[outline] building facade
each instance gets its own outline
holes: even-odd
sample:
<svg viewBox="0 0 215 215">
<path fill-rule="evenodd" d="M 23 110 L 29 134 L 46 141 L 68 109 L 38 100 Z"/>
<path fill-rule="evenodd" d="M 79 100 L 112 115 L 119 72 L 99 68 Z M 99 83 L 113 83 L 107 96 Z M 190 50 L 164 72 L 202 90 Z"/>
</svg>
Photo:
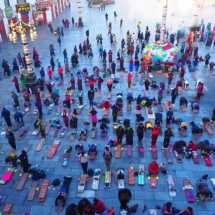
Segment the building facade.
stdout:
<svg viewBox="0 0 215 215">
<path fill-rule="evenodd" d="M 12 21 L 16 22 L 17 20 L 17 16 L 18 12 L 20 12 L 22 16 L 22 20 L 26 22 L 30 20 L 34 20 L 36 22 L 40 24 L 46 24 L 54 20 L 68 5 L 69 0 L 1 0 L 0 3 L 0 41 L 1 41 L 7 37 L 9 33 L 8 22 Z"/>
</svg>

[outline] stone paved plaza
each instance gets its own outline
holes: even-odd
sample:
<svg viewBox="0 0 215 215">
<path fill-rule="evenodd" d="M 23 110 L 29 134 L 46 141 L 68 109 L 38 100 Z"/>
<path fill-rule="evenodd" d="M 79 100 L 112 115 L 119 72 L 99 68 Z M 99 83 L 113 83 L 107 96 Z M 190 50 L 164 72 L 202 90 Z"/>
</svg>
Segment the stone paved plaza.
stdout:
<svg viewBox="0 0 215 215">
<path fill-rule="evenodd" d="M 49 51 L 49 45 L 54 43 L 56 56 L 63 66 L 63 51 L 66 47 L 69 58 L 73 53 L 73 48 L 86 39 L 85 30 L 90 29 L 90 39 L 93 49 L 94 57 L 80 56 L 78 67 L 69 69 L 74 73 L 86 67 L 91 75 L 93 72 L 93 66 L 102 67 L 102 62 L 99 58 L 99 47 L 96 43 L 96 35 L 101 33 L 104 39 L 103 46 L 108 52 L 111 48 L 115 60 L 122 38 L 125 38 L 127 30 L 137 33 L 137 22 L 142 21 L 142 31 L 148 25 L 152 34 L 150 42 L 154 42 L 154 35 L 155 23 L 160 19 L 162 11 L 162 1 L 153 0 L 147 5 L 142 5 L 141 0 L 131 1 L 118 0 L 115 4 L 106 6 L 106 11 L 87 7 L 87 1 L 82 0 L 84 28 L 71 27 L 65 30 L 60 49 L 57 43 L 57 36 L 51 35 L 47 26 L 38 26 L 38 39 L 34 42 L 30 42 L 30 51 L 35 46 L 40 56 L 42 64 L 46 70 L 50 60 Z M 48 152 L 54 141 L 54 129 L 52 128 L 47 137 L 45 144 L 40 152 L 36 152 L 35 149 L 42 135 L 34 136 L 30 133 L 34 130 L 33 125 L 38 116 L 33 114 L 34 105 L 24 118 L 24 127 L 30 127 L 28 134 L 20 141 L 16 141 L 18 146 L 17 153 L 19 154 L 24 147 L 29 148 L 28 155 L 29 163 L 37 166 L 46 172 L 46 179 L 52 181 L 58 177 L 62 183 L 64 175 L 71 175 L 73 178 L 66 201 L 66 205 L 63 212 L 55 212 L 54 202 L 60 186 L 54 189 L 50 186 L 43 203 L 38 203 L 39 189 L 33 201 L 27 201 L 28 191 L 32 182 L 29 177 L 22 191 L 15 191 L 22 171 L 20 165 L 11 180 L 4 185 L 0 185 L 0 212 L 6 204 L 13 204 L 11 214 L 19 214 L 27 211 L 32 215 L 46 215 L 65 214 L 65 209 L 70 203 L 78 203 L 80 199 L 77 195 L 78 179 L 83 172 L 74 151 L 67 167 L 62 167 L 63 160 L 62 154 L 70 145 L 74 146 L 79 142 L 77 136 L 74 142 L 69 142 L 69 131 L 64 138 L 60 138 L 61 142 L 58 151 L 51 160 L 46 158 Z M 177 163 L 173 154 L 174 163 L 167 165 L 168 174 L 172 174 L 176 180 L 176 186 L 177 196 L 173 198 L 169 196 L 168 187 L 166 181 L 166 176 L 160 173 L 156 189 L 150 188 L 150 181 L 145 176 L 145 186 L 139 186 L 135 176 L 135 186 L 129 186 L 127 182 L 125 186 L 132 191 L 132 199 L 128 205 L 137 203 L 139 207 L 136 214 L 142 214 L 143 205 L 147 206 L 146 214 L 157 205 L 161 206 L 167 201 L 172 201 L 174 206 L 180 209 L 190 206 L 194 208 L 196 215 L 211 215 L 215 213 L 215 202 L 196 202 L 192 204 L 188 204 L 183 187 L 183 179 L 188 178 L 194 187 L 194 194 L 196 194 L 195 180 L 205 174 L 209 175 L 208 183 L 211 191 L 215 194 L 210 178 L 215 177 L 214 166 L 208 167 L 201 157 L 199 165 L 194 164 L 192 160 L 183 159 L 183 164 Z M 116 169 L 124 166 L 128 182 L 128 166 L 131 161 L 134 166 L 134 170 L 138 169 L 138 164 L 144 164 L 146 169 L 152 160 L 150 149 L 151 134 L 146 134 L 143 140 L 145 147 L 145 158 L 139 158 L 137 151 L 137 137 L 135 132 L 134 141 L 134 149 L 132 157 L 127 157 L 124 149 L 120 159 L 112 159 L 111 168 L 113 175 L 110 189 L 104 190 L 104 176 L 102 176 L 95 196 L 103 201 L 106 206 L 114 206 L 115 214 L 119 214 L 118 188 L 115 181 Z M 186 113 L 179 110 L 173 114 L 176 118 L 184 116 L 187 122 L 194 120 L 198 125 L 204 116 L 211 118 L 214 105 L 214 86 L 215 80 L 203 63 L 199 63 L 199 69 L 196 73 L 198 80 L 203 82 L 205 95 L 200 98 L 200 113 L 192 114 L 189 106 Z M 95 139 L 91 139 L 88 132 L 87 142 L 83 142 L 86 150 L 88 150 L 88 144 L 95 143 L 98 149 L 98 158 L 89 162 L 88 167 L 94 169 L 100 167 L 104 174 L 105 166 L 102 155 L 105 145 L 109 138 L 116 139 L 112 126 L 111 110 L 107 116 L 111 121 L 109 125 L 108 135 L 102 139 L 98 129 Z M 116 84 L 110 101 L 113 105 L 116 100 L 116 94 L 123 91 L 123 99 L 124 103 L 123 116 L 117 118 L 130 119 L 132 128 L 135 129 L 135 103 L 131 112 L 126 111 L 127 78 L 125 74 L 123 78 L 118 71 L 115 76 L 120 78 L 120 83 Z M 13 101 L 11 97 L 11 91 L 15 90 L 14 85 L 11 80 L 14 75 L 19 76 L 17 72 L 9 78 L 1 74 L 0 89 L 0 108 L 5 107 L 12 111 Z M 0 61 L 6 58 L 12 66 L 12 61 L 22 49 L 20 42 L 13 44 L 7 40 L 2 43 L 0 50 Z M 172 144 L 181 139 L 187 143 L 191 140 L 197 143 L 206 138 L 215 145 L 215 136 L 209 136 L 204 129 L 202 137 L 192 137 L 190 125 L 188 128 L 188 137 L 183 137 L 177 132 L 178 126 L 174 124 L 175 130 L 175 135 L 171 140 Z M 3 134 L 0 138 L 0 173 L 1 177 L 7 170 L 9 165 L 4 162 L 6 154 L 10 152 L 10 146 Z M 71 21 L 72 15 L 77 21 L 77 1 L 71 1 L 71 9 L 67 8 L 52 24 L 55 29 L 62 24 L 62 19 L 66 18 Z M 195 82 L 188 71 L 184 77 L 190 84 L 191 90 L 187 91 L 183 90 L 180 95 L 186 97 L 189 102 L 196 96 Z M 88 104 L 83 108 L 78 120 L 78 131 L 84 126 L 83 121 L 92 119 L 86 115 L 89 105 L 86 92 L 90 89 L 84 85 L 84 102 Z M 109 20 L 113 25 L 112 32 L 116 34 L 118 46 L 111 46 L 110 41 L 107 35 L 108 24 L 105 20 L 105 12 L 109 13 Z M 158 155 L 158 163 L 167 161 L 162 149 L 163 136 L 159 136 L 157 141 Z M 143 87 L 141 77 L 133 77 L 137 84 L 131 88 L 135 98 L 140 94 Z M 214 61 L 214 48 L 209 48 L 202 44 L 196 43 L 199 48 L 199 55 L 205 56 L 209 51 Z M 62 104 L 66 90 L 65 82 L 69 79 L 69 74 L 67 74 L 63 85 L 59 87 L 55 84 L 54 89 L 59 89 L 60 95 L 60 104 Z M 106 77 L 102 86 L 103 93 L 100 99 L 95 97 L 95 101 L 100 102 L 107 99 L 107 92 L 106 83 L 110 78 Z M 48 108 L 43 105 L 43 117 L 46 123 L 56 117 L 54 109 L 51 115 L 47 115 Z M 154 79 L 158 82 L 164 81 L 167 85 L 167 78 L 163 75 L 158 76 L 154 75 Z M 157 91 L 149 89 L 149 96 L 157 98 Z M 103 110 L 97 108 L 99 120 L 103 117 Z M 86 190 L 91 190 L 92 182 L 90 179 L 86 186 Z M 123 54 L 126 68 L 128 68 L 128 56 Z M 22 95 L 19 97 L 20 106 L 24 111 Z M 122 17 L 124 26 L 119 28 L 119 21 Z M 171 99 L 168 93 L 162 101 L 167 101 Z M 74 94 L 75 103 L 71 109 L 76 108 L 77 99 Z M 22 129 L 14 132 L 16 139 Z M 115 20 L 113 13 L 116 9 L 118 16 Z M 173 87 L 178 79 L 177 74 L 173 81 Z M 39 69 L 34 69 L 35 73 L 39 76 Z M 146 113 L 143 108 L 143 116 L 147 119 Z M 214 156 L 210 157 L 215 166 Z M 37 187 L 41 188 L 42 179 Z M 154 10 L 156 18 L 150 11 Z M 34 95 L 31 99 L 33 105 L 34 103 Z M 42 101 L 47 93 L 46 88 Z M 62 126 L 64 121 L 59 117 Z M 142 7 L 146 13 L 140 12 Z M 179 98 L 175 104 L 179 105 Z M 165 110 L 162 117 L 165 119 Z M 11 123 L 15 123 L 13 117 Z M 155 112 L 159 111 L 154 107 Z M 158 210 L 158 215 L 162 212 Z M 113 147 L 112 153 L 115 154 Z M 57 73 L 55 69 L 55 78 Z M 71 111 L 69 116 L 71 120 Z"/>
</svg>

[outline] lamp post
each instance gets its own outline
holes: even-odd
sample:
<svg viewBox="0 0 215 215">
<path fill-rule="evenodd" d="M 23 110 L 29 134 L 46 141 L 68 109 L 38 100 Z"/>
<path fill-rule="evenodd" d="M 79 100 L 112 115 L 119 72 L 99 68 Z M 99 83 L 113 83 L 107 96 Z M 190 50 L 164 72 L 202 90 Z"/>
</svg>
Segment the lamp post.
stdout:
<svg viewBox="0 0 215 215">
<path fill-rule="evenodd" d="M 160 39 L 163 44 L 165 42 L 165 38 L 166 24 L 167 11 L 168 5 L 168 0 L 163 0 L 163 12 L 162 19 L 161 34 L 161 39 Z"/>
<path fill-rule="evenodd" d="M 81 0 L 77 0 L 78 6 L 78 18 L 79 16 L 78 21 L 78 25 L 79 27 L 83 27 L 82 13 L 81 6 Z"/>
<path fill-rule="evenodd" d="M 27 39 L 26 35 L 27 29 L 30 29 L 30 35 L 31 41 L 33 41 L 38 37 L 37 33 L 36 28 L 33 21 L 31 22 L 26 23 L 22 21 L 22 18 L 20 13 L 18 13 L 18 20 L 15 24 L 11 19 L 10 23 L 8 23 L 9 27 L 10 27 L 9 40 L 14 42 L 15 44 L 17 41 L 17 34 L 18 32 L 21 36 L 21 39 L 23 47 L 23 50 L 25 57 L 27 68 L 27 76 L 31 74 L 31 76 L 35 73 L 31 72 L 33 71 L 30 56 Z"/>
</svg>

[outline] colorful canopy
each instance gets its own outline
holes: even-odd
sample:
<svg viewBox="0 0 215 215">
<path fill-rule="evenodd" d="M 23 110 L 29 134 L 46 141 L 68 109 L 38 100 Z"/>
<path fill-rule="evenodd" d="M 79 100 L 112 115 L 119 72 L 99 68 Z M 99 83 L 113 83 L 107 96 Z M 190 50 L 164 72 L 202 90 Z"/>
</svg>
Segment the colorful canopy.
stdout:
<svg viewBox="0 0 215 215">
<path fill-rule="evenodd" d="M 156 63 L 159 59 L 161 63 L 165 63 L 167 60 L 171 62 L 175 62 L 179 59 L 181 58 L 181 54 L 178 48 L 174 46 L 174 45 L 167 42 L 167 43 L 162 44 L 158 43 L 151 44 L 147 44 L 144 50 L 144 60 L 147 61 L 151 60 L 154 63 Z"/>
</svg>

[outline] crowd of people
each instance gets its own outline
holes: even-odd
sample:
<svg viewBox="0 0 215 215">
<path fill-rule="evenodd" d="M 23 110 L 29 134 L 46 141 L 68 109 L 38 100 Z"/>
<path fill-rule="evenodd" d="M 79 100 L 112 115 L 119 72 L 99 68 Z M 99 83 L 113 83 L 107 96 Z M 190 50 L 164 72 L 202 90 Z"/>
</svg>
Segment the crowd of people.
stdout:
<svg viewBox="0 0 215 215">
<path fill-rule="evenodd" d="M 39 59 L 39 55 L 35 47 L 32 51 L 35 68 L 40 67 L 40 77 L 37 83 L 38 89 L 29 88 L 26 82 L 25 75 L 27 67 L 25 56 L 18 53 L 17 57 L 13 59 L 13 71 L 20 71 L 21 91 L 19 80 L 15 75 L 12 80 L 17 92 L 12 91 L 11 96 L 14 102 L 14 123 L 11 120 L 11 112 L 4 107 L 1 114 L 10 129 L 15 122 L 16 125 L 23 124 L 26 112 L 20 111 L 20 107 L 19 96 L 22 95 L 24 99 L 24 107 L 29 109 L 33 104 L 38 111 L 38 118 L 34 125 L 35 129 L 40 133 L 43 139 L 47 138 L 45 131 L 46 125 L 44 119 L 43 105 L 40 93 L 44 91 L 46 86 L 51 99 L 56 106 L 62 101 L 64 109 L 61 116 L 63 120 L 65 128 L 75 130 L 79 127 L 80 131 L 79 141 L 82 135 L 87 135 L 87 128 L 80 128 L 79 115 L 75 107 L 70 118 L 65 108 L 71 109 L 72 96 L 66 91 L 65 96 L 62 100 L 59 92 L 53 91 L 54 72 L 56 69 L 59 76 L 59 80 L 64 81 L 66 73 L 70 74 L 70 79 L 68 84 L 69 90 L 73 90 L 78 99 L 78 108 L 82 108 L 87 101 L 84 101 L 83 81 L 89 88 L 87 94 L 90 111 L 92 127 L 96 127 L 99 121 L 101 132 L 107 132 L 109 128 L 106 120 L 102 120 L 98 120 L 96 107 L 98 107 L 95 101 L 95 94 L 104 91 L 113 92 L 114 85 L 117 81 L 114 75 L 114 80 L 108 80 L 105 85 L 105 78 L 115 74 L 117 69 L 118 64 L 121 72 L 125 71 L 124 59 L 123 55 L 127 54 L 129 67 L 127 77 L 128 90 L 132 88 L 133 73 L 140 75 L 144 82 L 144 88 L 140 90 L 144 91 L 145 95 L 139 94 L 136 99 L 130 91 L 126 95 L 127 106 L 136 102 L 135 109 L 136 121 L 138 124 L 135 130 L 139 142 L 143 141 L 144 135 L 151 134 L 151 144 L 150 149 L 156 147 L 157 138 L 162 125 L 162 114 L 156 116 L 154 125 L 149 119 L 145 119 L 142 115 L 142 107 L 149 109 L 154 105 L 161 105 L 164 94 L 166 90 L 164 81 L 157 85 L 156 81 L 150 81 L 146 76 L 154 70 L 161 70 L 161 63 L 164 67 L 164 71 L 168 76 L 168 88 L 171 98 L 171 104 L 175 104 L 176 99 L 179 95 L 179 87 L 188 87 L 189 85 L 185 79 L 185 72 L 187 67 L 190 72 L 198 70 L 198 63 L 204 59 L 206 68 L 209 64 L 209 71 L 213 71 L 214 64 L 209 53 L 204 57 L 199 56 L 198 50 L 198 46 L 194 44 L 194 34 L 191 32 L 188 36 L 188 41 L 182 40 L 180 50 L 182 55 L 181 59 L 174 62 L 159 62 L 146 61 L 142 55 L 145 46 L 150 40 L 150 31 L 148 26 L 146 26 L 145 34 L 141 29 L 143 23 L 137 22 L 137 33 L 131 33 L 128 29 L 125 39 L 121 40 L 120 48 L 117 52 L 117 63 L 113 60 L 114 54 L 112 50 L 106 51 L 103 45 L 104 38 L 100 32 L 96 37 L 96 42 L 99 49 L 99 57 L 101 60 L 101 65 L 93 67 L 93 74 L 89 74 L 88 68 L 84 68 L 76 72 L 71 72 L 77 65 L 82 63 L 79 58 L 79 55 L 93 57 L 92 45 L 90 41 L 90 33 L 89 28 L 86 32 L 86 40 L 74 46 L 70 59 L 66 49 L 63 50 L 64 66 L 60 62 L 59 58 L 55 59 L 55 49 L 53 44 L 49 45 L 50 59 L 50 65 L 45 69 Z M 32 166 L 28 161 L 28 157 L 25 150 L 18 156 L 15 152 L 17 148 L 15 134 L 10 130 L 6 130 L 6 137 L 12 149 L 12 150 L 6 157 L 5 162 L 10 164 L 17 169 L 17 161 L 20 160 L 23 171 L 32 173 L 32 179 L 37 180 L 44 177 L 44 173 L 36 166 Z M 66 209 L 66 215 L 99 214 L 108 214 L 112 208 L 108 209 L 100 199 L 94 198 L 92 204 L 86 197 L 79 201 L 78 205 L 74 204 L 69 204 Z M 174 135 L 171 124 L 176 122 L 180 124 L 179 131 L 187 129 L 187 124 L 183 118 L 178 119 L 174 114 L 173 109 L 170 107 L 166 114 L 166 127 L 162 147 L 164 149 L 168 149 L 171 139 Z M 117 144 L 128 144 L 133 145 L 134 133 L 134 129 L 131 127 L 129 119 L 125 119 L 123 126 L 119 125 L 116 130 L 116 134 Z M 112 122 L 117 123 L 122 113 L 123 107 L 123 93 L 118 93 L 116 101 L 113 105 L 107 100 L 102 101 L 100 107 L 106 109 L 110 108 L 112 117 Z M 65 175 L 63 184 L 56 198 L 55 205 L 58 211 L 58 199 L 63 201 L 60 211 L 64 209 L 66 197 L 72 178 Z M 169 214 L 194 215 L 194 210 L 190 207 L 180 210 L 173 207 L 171 202 L 167 202 L 162 209 L 163 214 Z M 83 145 L 79 144 L 75 147 L 84 174 L 88 175 L 88 157 L 90 152 L 86 153 Z M 130 190 L 126 188 L 119 190 L 118 195 L 120 203 L 120 210 L 128 210 L 128 203 L 132 198 L 132 194 Z M 54 31 L 51 23 L 48 25 L 50 32 L 58 36 L 57 42 L 61 47 L 61 39 L 64 35 L 64 29 L 69 28 L 70 23 L 68 19 L 62 19 L 63 26 L 58 28 Z M 191 104 L 191 109 L 199 109 L 200 98 L 204 95 L 204 83 L 198 82 L 196 87 L 197 93 Z M 111 171 L 111 163 L 113 156 L 109 146 L 104 148 L 103 155 L 106 171 Z M 196 144 L 191 140 L 189 144 L 183 143 L 184 148 L 181 152 L 188 158 L 188 151 L 197 151 Z M 117 40 L 116 34 L 112 33 L 112 23 L 109 21 L 107 30 L 111 45 L 117 45 Z M 10 67 L 8 61 L 3 60 L 2 67 L 4 70 L 4 75 L 11 75 Z M 157 99 L 148 97 L 149 87 L 157 90 Z M 201 191 L 201 186 L 205 187 L 203 181 L 197 193 L 197 199 L 200 194 L 212 197 L 212 193 Z M 188 106 L 188 100 L 184 97 L 180 97 L 180 105 Z M 207 37 L 201 33 L 201 40 L 210 43 L 211 35 Z M 179 75 L 175 88 L 171 88 L 173 77 Z M 160 41 L 160 30 L 156 29 L 155 41 Z M 170 43 L 174 44 L 175 40 L 174 35 L 170 35 Z M 44 103 L 46 106 L 50 106 L 51 101 L 47 98 Z M 161 164 L 162 173 L 167 174 L 163 167 L 167 165 L 163 163 Z M 176 152 L 182 144 L 177 142 L 175 148 Z M 212 121 L 215 121 L 215 108 L 213 111 Z M 108 145 L 115 145 L 114 141 L 109 140 Z M 197 127 L 193 121 L 193 129 L 197 132 Z M 108 23 L 108 15 L 106 12 L 105 18 Z M 120 27 L 122 27 L 123 20 L 121 18 L 120 23 Z M 202 32 L 204 33 L 204 25 L 202 25 Z M 97 149 L 92 147 L 96 153 L 97 156 Z M 72 23 L 74 26 L 74 18 L 72 18 Z M 116 11 L 113 18 L 117 17 Z M 136 210 L 133 206 L 130 210 Z M 203 133 L 199 129 L 198 132 Z"/>
</svg>

